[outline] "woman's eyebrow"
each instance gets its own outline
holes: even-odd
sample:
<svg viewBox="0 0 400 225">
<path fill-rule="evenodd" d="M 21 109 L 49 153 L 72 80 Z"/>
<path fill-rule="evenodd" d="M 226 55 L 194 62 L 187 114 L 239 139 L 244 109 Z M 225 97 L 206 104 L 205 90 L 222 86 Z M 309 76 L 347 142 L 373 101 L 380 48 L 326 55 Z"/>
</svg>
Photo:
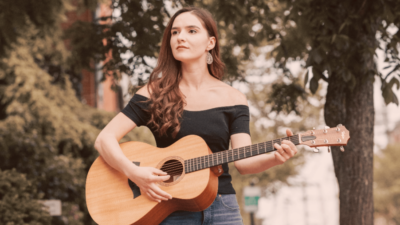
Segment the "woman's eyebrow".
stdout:
<svg viewBox="0 0 400 225">
<path fill-rule="evenodd" d="M 194 28 L 201 29 L 197 26 L 193 25 L 189 25 L 189 26 L 184 27 L 187 28 Z M 180 28 L 177 27 L 172 27 L 171 30 L 178 29 Z"/>
</svg>

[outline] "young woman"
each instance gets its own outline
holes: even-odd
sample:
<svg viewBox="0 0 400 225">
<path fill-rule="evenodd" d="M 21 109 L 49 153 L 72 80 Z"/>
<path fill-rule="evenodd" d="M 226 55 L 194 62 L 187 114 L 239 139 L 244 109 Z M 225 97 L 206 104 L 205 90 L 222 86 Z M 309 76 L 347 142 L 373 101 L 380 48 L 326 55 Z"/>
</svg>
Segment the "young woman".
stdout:
<svg viewBox="0 0 400 225">
<path fill-rule="evenodd" d="M 153 168 L 136 166 L 123 155 L 118 143 L 121 138 L 137 126 L 147 125 L 154 134 L 158 147 L 167 147 L 186 135 L 195 134 L 202 137 L 213 152 L 228 150 L 230 141 L 233 149 L 252 144 L 249 133 L 249 109 L 246 98 L 243 94 L 221 81 L 223 74 L 224 66 L 219 57 L 219 47 L 216 24 L 209 12 L 199 8 L 189 7 L 177 11 L 168 24 L 164 33 L 157 65 L 150 77 L 148 84 L 141 88 L 133 97 L 129 103 L 101 132 L 96 140 L 95 147 L 108 164 L 125 175 L 140 187 L 141 193 L 158 202 L 167 201 L 173 197 L 161 189 L 156 183 L 170 179 L 163 171 Z M 229 173 L 228 166 L 226 163 L 223 167 L 224 172 L 219 178 L 218 194 L 213 204 L 203 212 L 191 212 L 179 211 L 171 214 L 160 224 L 242 224 L 242 220 Z M 272 167 L 283 163 L 297 153 L 295 145 L 289 141 L 283 141 L 282 145 L 275 144 L 276 151 L 272 154 L 260 155 L 234 162 L 235 166 L 241 174 L 249 174 L 258 173 Z M 292 136 L 291 131 L 287 129 L 287 135 Z"/>
</svg>

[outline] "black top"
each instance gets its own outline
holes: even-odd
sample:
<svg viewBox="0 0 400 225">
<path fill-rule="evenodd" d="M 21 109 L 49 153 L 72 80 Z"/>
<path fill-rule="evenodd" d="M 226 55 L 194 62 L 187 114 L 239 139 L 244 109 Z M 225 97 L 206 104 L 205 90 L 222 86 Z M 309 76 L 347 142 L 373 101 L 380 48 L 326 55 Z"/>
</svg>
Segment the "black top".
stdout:
<svg viewBox="0 0 400 225">
<path fill-rule="evenodd" d="M 227 106 L 219 107 L 198 111 L 190 111 L 184 110 L 181 120 L 181 128 L 175 139 L 170 136 L 159 136 L 150 128 L 156 140 L 157 147 L 167 147 L 183 137 L 194 134 L 203 138 L 210 148 L 213 153 L 229 149 L 230 136 L 237 133 L 245 133 L 250 134 L 249 129 L 249 107 L 245 105 L 236 105 L 232 106 Z M 149 98 L 135 93 L 129 103 L 121 112 L 127 116 L 138 126 L 146 125 L 150 118 L 150 114 L 144 110 L 148 108 L 149 103 L 143 102 Z M 218 194 L 236 194 L 231 183 L 231 177 L 229 173 L 229 168 L 227 163 L 222 165 L 224 172 L 219 178 Z"/>
</svg>

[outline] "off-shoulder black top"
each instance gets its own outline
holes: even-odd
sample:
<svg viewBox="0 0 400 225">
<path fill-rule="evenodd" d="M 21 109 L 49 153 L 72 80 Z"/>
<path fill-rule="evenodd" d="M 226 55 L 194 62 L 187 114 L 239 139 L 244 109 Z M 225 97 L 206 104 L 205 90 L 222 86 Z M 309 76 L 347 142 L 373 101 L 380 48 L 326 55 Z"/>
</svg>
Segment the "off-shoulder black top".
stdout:
<svg viewBox="0 0 400 225">
<path fill-rule="evenodd" d="M 229 149 L 230 136 L 237 133 L 245 133 L 250 134 L 249 127 L 249 107 L 245 105 L 236 105 L 232 106 L 227 106 L 219 107 L 198 111 L 192 111 L 184 110 L 181 120 L 181 128 L 175 139 L 170 136 L 159 136 L 149 127 L 155 138 L 157 147 L 167 147 L 183 137 L 194 134 L 203 138 L 210 148 L 213 153 Z M 127 116 L 138 126 L 146 126 L 150 118 L 150 114 L 145 111 L 148 107 L 149 103 L 143 102 L 149 99 L 136 93 L 132 98 L 129 103 L 121 112 Z M 228 165 L 226 163 L 222 165 L 224 172 L 219 178 L 218 194 L 236 194 L 231 183 L 231 178 Z"/>
</svg>

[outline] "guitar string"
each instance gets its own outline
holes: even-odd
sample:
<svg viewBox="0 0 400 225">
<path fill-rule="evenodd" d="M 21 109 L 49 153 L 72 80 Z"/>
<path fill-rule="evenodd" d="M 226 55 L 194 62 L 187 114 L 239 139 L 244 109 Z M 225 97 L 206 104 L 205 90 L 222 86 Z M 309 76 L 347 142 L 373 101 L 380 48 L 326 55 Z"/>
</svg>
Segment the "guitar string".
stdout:
<svg viewBox="0 0 400 225">
<path fill-rule="evenodd" d="M 172 170 L 183 169 L 183 166 L 181 165 L 177 165 L 175 166 L 168 167 L 162 168 L 160 169 L 163 170 L 170 170 L 168 171 Z"/>
<path fill-rule="evenodd" d="M 262 149 L 263 153 L 269 149 L 264 149 L 263 144 L 267 148 L 271 147 L 275 143 L 279 143 L 283 140 L 288 140 L 286 139 L 294 140 L 298 143 L 298 135 L 294 136 L 288 137 L 266 142 L 243 147 L 236 149 L 227 150 L 226 152 L 220 152 L 192 159 L 195 163 L 185 160 L 185 167 L 190 168 L 191 167 L 195 167 L 193 171 L 198 170 L 203 168 L 205 163 L 206 164 L 210 163 L 215 165 L 215 160 L 217 161 L 216 163 L 223 162 L 221 163 L 229 162 L 231 157 L 234 160 L 239 159 L 243 156 L 250 155 L 247 153 L 251 153 L 251 156 L 259 154 L 260 144 Z M 235 154 L 233 150 L 237 150 Z M 206 159 L 210 159 L 210 161 Z"/>
<path fill-rule="evenodd" d="M 229 150 L 225 152 L 220 152 L 205 156 L 200 157 L 196 159 L 197 158 L 195 158 L 197 165 L 190 165 L 191 163 L 190 161 L 187 166 L 190 167 L 196 167 L 193 171 L 201 169 L 203 169 L 199 167 L 203 167 L 205 166 L 199 164 L 209 163 L 204 161 L 204 157 L 212 158 L 216 160 L 217 160 L 217 164 L 221 161 L 222 163 L 226 163 L 223 161 L 230 162 L 229 158 L 235 159 L 240 159 L 242 155 L 245 156 L 250 155 L 247 153 L 251 153 L 251 156 L 255 155 L 260 154 L 259 151 L 260 145 L 264 145 L 267 149 L 260 149 L 263 151 L 268 151 L 268 148 L 273 146 L 274 143 L 279 143 L 283 140 L 291 139 L 292 140 L 294 139 L 297 145 L 298 139 L 298 135 L 279 139 L 262 143 L 256 144 L 249 146 L 243 147 L 236 149 Z M 211 159 L 211 163 L 214 164 L 216 162 Z M 234 153 L 233 150 L 237 150 L 237 153 Z M 219 161 L 218 158 L 222 158 Z M 237 158 L 233 157 L 238 156 Z M 275 148 L 272 149 L 276 150 Z"/>
<path fill-rule="evenodd" d="M 266 153 L 269 149 L 268 148 L 272 147 L 276 143 L 280 143 L 284 140 L 291 140 L 296 146 L 298 143 L 298 135 L 294 135 L 296 136 L 292 136 L 261 143 L 251 145 L 235 149 L 228 150 L 221 152 L 219 152 L 204 156 L 187 160 L 185 160 L 185 167 L 190 168 L 195 167 L 193 171 L 203 169 L 204 165 L 209 163 L 214 164 L 217 159 L 217 164 L 220 162 L 225 163 L 230 162 L 229 158 L 232 158 L 233 161 L 240 159 L 241 155 L 246 156 L 250 154 L 250 156 L 254 156 L 260 154 Z M 182 167 L 177 169 L 180 171 L 182 169 L 183 171 L 183 166 L 178 160 L 176 163 L 172 163 L 166 164 L 161 168 L 166 169 L 174 169 L 177 167 Z M 263 152 L 265 149 L 265 152 L 259 153 L 260 148 L 260 144 L 265 146 L 265 148 L 261 146 Z M 194 164 L 192 162 L 188 162 L 191 160 L 195 161 Z M 210 160 L 206 160 L 207 156 Z M 238 156 L 238 159 L 233 157 Z M 234 151 L 235 150 L 238 152 L 234 153 Z M 277 149 L 273 148 L 273 150 Z"/>
<path fill-rule="evenodd" d="M 165 168 L 165 169 L 176 166 L 182 165 L 182 163 L 181 162 L 177 162 L 175 163 L 171 163 L 167 165 L 166 164 L 161 167 L 161 168 Z"/>
</svg>

